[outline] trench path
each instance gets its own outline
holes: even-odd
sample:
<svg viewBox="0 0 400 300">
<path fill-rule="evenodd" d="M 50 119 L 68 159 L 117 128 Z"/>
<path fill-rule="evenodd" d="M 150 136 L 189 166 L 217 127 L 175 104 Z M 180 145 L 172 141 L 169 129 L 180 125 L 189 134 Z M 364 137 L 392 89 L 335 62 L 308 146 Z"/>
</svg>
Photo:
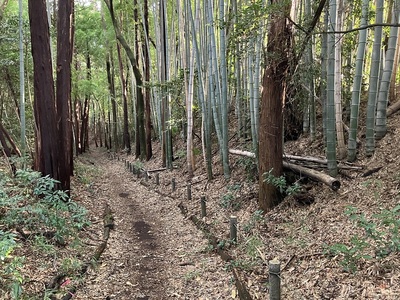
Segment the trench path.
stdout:
<svg viewBox="0 0 400 300">
<path fill-rule="evenodd" d="M 230 299 L 232 288 L 229 274 L 225 271 L 223 262 L 216 256 L 206 250 L 209 243 L 191 222 L 183 217 L 177 205 L 181 201 L 179 195 L 174 195 L 176 199 L 164 197 L 140 183 L 138 178 L 126 170 L 123 162 L 108 158 L 104 149 L 93 149 L 86 159 L 97 168 L 101 169 L 101 175 L 97 177 L 91 186 L 92 194 L 90 201 L 92 222 L 98 224 L 98 237 L 102 235 L 102 214 L 105 203 L 109 205 L 113 213 L 115 227 L 111 232 L 106 249 L 102 255 L 100 262 L 96 268 L 90 268 L 84 280 L 83 286 L 78 289 L 75 299 L 130 299 L 134 300 L 157 299 Z M 164 183 L 160 173 L 160 186 L 166 189 L 171 187 Z"/>
</svg>

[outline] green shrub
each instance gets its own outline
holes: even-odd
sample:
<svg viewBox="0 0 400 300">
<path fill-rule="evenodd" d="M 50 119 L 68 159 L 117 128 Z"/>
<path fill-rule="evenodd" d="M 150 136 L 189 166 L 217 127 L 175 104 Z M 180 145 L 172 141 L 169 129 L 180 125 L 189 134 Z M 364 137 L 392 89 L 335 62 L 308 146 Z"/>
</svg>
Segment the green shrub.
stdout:
<svg viewBox="0 0 400 300">
<path fill-rule="evenodd" d="M 236 195 L 241 188 L 241 184 L 235 184 L 227 187 L 228 191 L 228 192 L 221 197 L 220 203 L 219 203 L 222 208 L 227 209 L 233 209 L 231 210 L 236 211 L 241 208 L 241 204 L 238 200 Z"/>
<path fill-rule="evenodd" d="M 359 212 L 357 208 L 349 206 L 344 213 L 355 223 L 357 227 L 362 228 L 364 232 L 363 236 L 353 235 L 348 245 L 340 243 L 335 244 L 328 247 L 328 251 L 334 255 L 343 255 L 341 263 L 345 270 L 353 272 L 357 271 L 357 266 L 361 259 L 369 260 L 372 259 L 381 259 L 395 252 L 400 252 L 400 240 L 399 236 L 400 218 L 400 205 L 398 205 L 391 210 L 383 209 L 381 212 L 368 217 L 364 213 Z"/>
<path fill-rule="evenodd" d="M 15 257 L 11 255 L 14 250 L 18 245 L 15 239 L 15 235 L 11 233 L 0 231 L 0 293 L 7 293 L 7 290 L 3 289 L 8 289 L 9 293 L 13 299 L 18 299 L 22 291 L 21 286 L 23 282 L 23 277 L 20 271 L 23 267 L 23 257 Z"/>
<path fill-rule="evenodd" d="M 78 231 L 89 224 L 86 215 L 86 210 L 70 199 L 66 192 L 55 189 L 59 182 L 47 176 L 41 177 L 38 172 L 26 170 L 18 170 L 14 179 L 2 174 L 0 178 L 0 227 L 4 231 L 0 231 L 0 293 L 18 300 L 22 295 L 22 286 L 24 278 L 21 272 L 25 259 L 14 254 L 16 248 L 21 247 L 24 240 L 30 241 L 24 247 L 32 246 L 34 251 L 45 251 L 52 254 L 56 251 L 55 244 L 64 246 L 71 242 L 76 243 Z M 17 230 L 24 238 L 18 238 L 13 234 Z"/>
<path fill-rule="evenodd" d="M 272 174 L 272 168 L 270 171 L 263 174 L 264 179 L 264 183 L 265 182 L 274 186 L 279 190 L 281 194 L 292 195 L 296 194 L 300 191 L 301 187 L 297 182 L 291 185 L 288 185 L 285 177 L 283 176 L 277 177 Z"/>
</svg>

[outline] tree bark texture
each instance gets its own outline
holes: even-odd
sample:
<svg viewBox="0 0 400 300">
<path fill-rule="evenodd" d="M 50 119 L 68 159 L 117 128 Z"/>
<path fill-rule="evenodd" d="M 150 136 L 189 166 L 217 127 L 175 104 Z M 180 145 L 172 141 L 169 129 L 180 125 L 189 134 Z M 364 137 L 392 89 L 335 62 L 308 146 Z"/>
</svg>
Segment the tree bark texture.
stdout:
<svg viewBox="0 0 400 300">
<path fill-rule="evenodd" d="M 120 46 L 121 45 L 117 44 L 117 51 L 120 77 L 123 102 L 123 140 L 125 148 L 127 154 L 131 153 L 130 137 L 129 130 L 128 107 L 127 94 L 127 86 L 124 74 L 124 71 L 122 57 L 121 53 Z"/>
<path fill-rule="evenodd" d="M 73 0 L 59 0 L 58 4 L 57 43 L 57 66 L 56 93 L 57 113 L 58 135 L 60 150 L 59 164 L 60 162 L 59 179 L 62 190 L 70 190 L 70 177 L 73 173 L 72 129 L 71 116 L 71 70 L 72 52 L 73 30 Z"/>
<path fill-rule="evenodd" d="M 56 110 L 54 92 L 54 82 L 52 68 L 50 45 L 49 24 L 48 24 L 45 0 L 28 0 L 32 53 L 34 68 L 34 101 L 35 131 L 36 138 L 35 141 L 35 153 L 34 166 L 35 170 L 39 171 L 44 175 L 49 175 L 55 179 L 59 179 L 59 166 L 58 162 L 59 156 L 59 151 L 56 122 Z"/>
<path fill-rule="evenodd" d="M 272 174 L 277 177 L 281 176 L 283 168 L 282 162 L 283 156 L 283 111 L 285 100 L 286 77 L 289 65 L 288 58 L 288 49 L 290 49 L 291 34 L 287 22 L 285 15 L 289 15 L 290 9 L 290 2 L 278 11 L 273 11 L 271 15 L 267 47 L 268 63 L 265 70 L 262 84 L 263 88 L 262 94 L 260 118 L 259 139 L 259 166 L 261 175 L 259 181 L 259 207 L 265 211 L 270 209 L 283 198 L 276 187 L 270 184 L 265 183 L 262 175 L 272 169 Z M 272 0 L 270 4 L 280 4 L 284 1 Z"/>
<path fill-rule="evenodd" d="M 114 74 L 114 66 L 113 62 L 112 49 L 110 49 L 108 54 L 106 63 L 107 75 L 108 85 L 111 101 L 112 118 L 113 122 L 111 122 L 110 113 L 109 111 L 109 117 L 110 141 L 109 146 L 110 148 L 114 147 L 114 151 L 118 151 L 119 147 L 118 139 L 117 122 L 117 108 L 115 91 Z M 114 144 L 114 146 L 113 147 L 111 141 L 113 140 Z M 111 140 L 111 136 L 112 134 L 112 138 Z"/>
<path fill-rule="evenodd" d="M 146 87 L 145 92 L 145 115 L 146 149 L 146 159 L 149 160 L 152 156 L 151 129 L 152 131 L 151 118 L 151 89 L 148 87 Z M 145 81 L 148 82 L 150 81 L 150 68 L 149 45 L 143 44 L 144 65 L 145 71 Z M 144 33 L 147 37 L 148 41 L 149 33 L 149 29 L 148 18 L 149 20 L 148 11 L 148 1 L 144 0 Z M 145 40 L 147 39 L 142 39 Z"/>
<path fill-rule="evenodd" d="M 136 157 L 140 157 L 141 160 L 146 157 L 146 137 L 145 128 L 144 111 L 145 107 L 143 90 L 142 85 L 142 76 L 137 65 L 137 71 L 134 71 L 136 82 L 136 144 Z M 139 60 L 139 56 L 140 52 L 139 50 L 140 38 L 140 32 L 138 24 L 141 23 L 139 17 L 137 6 L 137 1 L 135 0 L 134 3 L 135 7 L 134 11 L 135 29 L 135 59 L 136 65 Z M 139 80 L 136 76 L 137 72 L 140 73 Z M 133 70 L 135 68 L 132 64 Z"/>
</svg>

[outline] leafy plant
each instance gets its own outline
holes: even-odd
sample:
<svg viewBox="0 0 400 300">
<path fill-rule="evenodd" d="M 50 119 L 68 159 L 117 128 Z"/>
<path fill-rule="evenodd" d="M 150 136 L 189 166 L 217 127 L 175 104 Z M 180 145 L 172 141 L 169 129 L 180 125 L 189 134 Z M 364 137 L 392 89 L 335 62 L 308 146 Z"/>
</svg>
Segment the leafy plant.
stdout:
<svg viewBox="0 0 400 300">
<path fill-rule="evenodd" d="M 247 233 L 248 233 L 253 229 L 257 226 L 256 225 L 264 220 L 263 211 L 261 210 L 256 210 L 253 214 L 249 221 L 247 223 L 243 225 L 243 230 Z"/>
<path fill-rule="evenodd" d="M 301 187 L 297 182 L 291 185 L 288 185 L 285 177 L 281 176 L 277 177 L 272 174 L 273 169 L 272 169 L 267 172 L 263 174 L 264 180 L 265 183 L 271 184 L 277 188 L 278 188 L 281 194 L 292 195 L 296 194 L 300 191 Z"/>
<path fill-rule="evenodd" d="M 22 285 L 24 281 L 22 270 L 24 263 L 24 257 L 16 256 L 15 251 L 26 240 L 24 247 L 32 247 L 32 251 L 39 251 L 45 254 L 55 254 L 57 250 L 55 243 L 64 246 L 71 242 L 75 243 L 78 239 L 77 232 L 85 226 L 89 225 L 86 215 L 86 210 L 70 199 L 66 192 L 55 189 L 59 182 L 47 176 L 41 177 L 39 173 L 27 170 L 18 170 L 14 179 L 1 173 L 0 180 L 0 228 L 3 228 L 0 232 L 0 294 L 17 299 L 23 297 Z M 17 229 L 24 239 L 17 239 L 13 232 Z M 71 270 L 75 268 L 72 262 L 70 266 L 64 265 Z"/>
<path fill-rule="evenodd" d="M 253 259 L 257 258 L 260 254 L 260 252 L 263 247 L 264 243 L 258 236 L 254 235 L 253 235 L 246 241 L 245 246 L 245 250 L 247 255 L 252 259 Z"/>
<path fill-rule="evenodd" d="M 140 170 L 144 168 L 144 166 L 143 162 L 142 162 L 138 160 L 133 163 L 135 169 Z"/>
<path fill-rule="evenodd" d="M 383 188 L 383 184 L 382 180 L 372 179 L 374 180 L 368 180 L 362 183 L 363 186 L 372 190 L 373 191 L 375 200 L 379 200 L 381 191 Z"/>
<path fill-rule="evenodd" d="M 221 207 L 227 209 L 231 209 L 235 211 L 239 210 L 241 206 L 240 202 L 237 201 L 237 197 L 236 196 L 237 192 L 241 189 L 241 185 L 239 184 L 235 184 L 227 187 L 228 191 L 229 192 L 225 194 L 221 197 L 220 204 Z"/>
<path fill-rule="evenodd" d="M 35 236 L 33 239 L 33 247 L 36 251 L 41 253 L 42 254 L 53 254 L 57 251 L 56 250 L 55 246 L 48 241 L 48 239 L 43 236 L 39 235 L 40 236 Z"/>
<path fill-rule="evenodd" d="M 3 286 L 8 288 L 13 299 L 18 299 L 22 291 L 21 286 L 23 282 L 23 277 L 20 271 L 23 266 L 23 257 L 14 257 L 10 255 L 16 247 L 18 247 L 14 234 L 1 231 L 0 232 L 0 291 L 3 291 Z"/>
<path fill-rule="evenodd" d="M 232 268 L 236 268 L 240 269 L 245 270 L 245 271 L 250 270 L 255 266 L 255 263 L 256 262 L 243 259 L 235 259 L 237 260 L 232 260 L 228 262 L 225 266 L 225 267 L 227 270 L 231 270 Z"/>
<path fill-rule="evenodd" d="M 344 269 L 349 272 L 355 272 L 357 269 L 357 265 L 361 259 L 370 259 L 371 256 L 363 253 L 370 245 L 365 241 L 361 239 L 356 235 L 351 238 L 351 247 L 344 244 L 340 243 L 335 244 L 329 247 L 329 252 L 333 255 L 341 255 L 344 257 L 340 263 Z"/>
<path fill-rule="evenodd" d="M 238 159 L 238 165 L 244 168 L 245 171 L 247 175 L 248 180 L 253 181 L 254 181 L 257 175 L 257 166 L 253 158 L 245 157 L 243 157 Z"/>
<path fill-rule="evenodd" d="M 343 255 L 343 259 L 341 263 L 345 270 L 354 272 L 356 271 L 358 262 L 362 259 L 370 260 L 371 259 L 381 259 L 387 256 L 391 253 L 400 251 L 400 239 L 399 235 L 400 221 L 400 204 L 390 210 L 384 209 L 379 213 L 375 214 L 368 218 L 364 213 L 359 212 L 357 208 L 349 206 L 344 213 L 360 228 L 364 230 L 364 236 L 353 235 L 350 240 L 350 245 L 340 244 L 335 244 L 327 248 L 333 255 Z"/>
<path fill-rule="evenodd" d="M 79 260 L 75 258 L 66 258 L 62 260 L 61 266 L 61 270 L 62 270 L 64 274 L 68 274 L 72 275 L 78 273 L 82 267 L 82 262 Z"/>
<path fill-rule="evenodd" d="M 182 149 L 180 149 L 176 151 L 175 154 L 176 159 L 181 159 L 186 157 L 186 151 Z"/>
<path fill-rule="evenodd" d="M 194 271 L 190 271 L 184 275 L 184 278 L 186 282 L 191 281 L 195 279 L 200 276 L 201 272 L 198 270 L 192 270 Z"/>
</svg>

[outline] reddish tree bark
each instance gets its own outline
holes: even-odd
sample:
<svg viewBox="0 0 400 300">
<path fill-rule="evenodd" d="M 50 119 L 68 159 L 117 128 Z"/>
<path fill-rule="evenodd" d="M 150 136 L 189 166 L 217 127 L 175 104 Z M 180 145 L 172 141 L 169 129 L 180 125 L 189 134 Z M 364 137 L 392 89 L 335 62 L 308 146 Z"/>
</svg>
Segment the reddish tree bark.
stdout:
<svg viewBox="0 0 400 300">
<path fill-rule="evenodd" d="M 288 50 L 290 49 L 291 34 L 287 24 L 287 20 L 285 16 L 289 15 L 291 2 L 287 2 L 288 4 L 278 10 L 272 11 L 268 36 L 267 52 L 268 58 L 268 64 L 265 70 L 263 80 L 263 89 L 261 103 L 259 138 L 259 166 L 261 175 L 259 181 L 259 205 L 265 212 L 281 201 L 282 196 L 279 191 L 275 186 L 266 183 L 262 175 L 272 169 L 272 174 L 277 177 L 282 176 L 283 164 L 283 111 L 285 100 L 286 79 L 289 66 Z M 283 0 L 270 0 L 271 4 L 283 4 Z"/>
<path fill-rule="evenodd" d="M 151 129 L 152 131 L 151 120 L 151 110 L 150 95 L 151 91 L 149 87 L 146 87 L 145 92 L 145 118 L 146 140 L 146 159 L 149 160 L 152 156 Z M 146 45 L 146 43 L 143 43 L 143 49 L 145 74 L 145 81 L 148 82 L 150 81 L 150 62 L 148 50 L 149 45 Z M 144 0 L 144 35 L 145 33 L 149 40 L 148 9 L 148 0 Z"/>
<path fill-rule="evenodd" d="M 136 77 L 136 123 L 136 136 L 135 140 L 136 144 L 135 151 L 135 155 L 141 159 L 147 158 L 146 150 L 147 150 L 146 140 L 145 123 L 144 115 L 145 107 L 145 100 L 143 90 L 139 85 L 142 85 L 142 80 L 140 74 L 140 82 Z M 137 0 L 134 0 L 134 4 L 135 8 L 134 11 L 135 29 L 135 49 L 136 57 L 135 59 L 137 63 L 140 59 L 139 55 L 140 53 L 139 49 L 140 39 L 140 33 L 139 26 L 140 20 L 137 7 L 138 7 Z"/>
<path fill-rule="evenodd" d="M 34 75 L 34 98 L 35 132 L 35 150 L 34 168 L 39 171 L 44 175 L 49 175 L 55 179 L 59 179 L 59 151 L 56 122 L 56 110 L 54 92 L 54 85 L 49 38 L 49 26 L 47 16 L 45 0 L 28 0 L 32 52 Z"/>
<path fill-rule="evenodd" d="M 58 0 L 58 7 L 57 32 L 57 68 L 56 93 L 57 113 L 58 135 L 60 149 L 60 153 L 59 164 L 60 162 L 59 177 L 60 185 L 63 190 L 70 190 L 70 177 L 73 173 L 72 129 L 71 116 L 71 64 L 72 58 L 73 22 L 73 4 L 72 0 Z"/>
<path fill-rule="evenodd" d="M 12 138 L 1 122 L 0 120 L 0 132 L 3 136 L 4 138 L 5 144 L 2 143 L 4 148 L 8 147 L 7 144 L 7 140 L 11 147 L 15 154 L 17 154 L 20 158 L 21 156 L 21 152 Z M 11 154 L 12 154 L 11 150 L 10 153 Z M 5 145 L 7 146 L 4 146 Z"/>
</svg>

